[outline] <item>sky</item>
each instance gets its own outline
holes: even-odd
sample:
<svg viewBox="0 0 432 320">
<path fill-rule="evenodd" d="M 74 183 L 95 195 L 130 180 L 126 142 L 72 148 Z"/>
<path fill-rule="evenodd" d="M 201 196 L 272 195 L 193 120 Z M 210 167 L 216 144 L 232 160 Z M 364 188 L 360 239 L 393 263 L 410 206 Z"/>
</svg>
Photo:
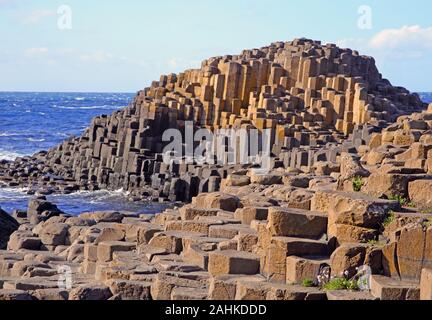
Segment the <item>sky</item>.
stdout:
<svg viewBox="0 0 432 320">
<path fill-rule="evenodd" d="M 330 0 L 157 0 L 115 0 L 95 1 L 73 0 L 0 0 L 0 91 L 52 91 L 93 92 L 135 92 L 147 86 L 161 75 L 199 67 L 202 60 L 214 56 L 239 53 L 244 49 L 250 49 L 264 46 L 276 41 L 288 41 L 301 37 L 333 43 L 358 50 L 363 54 L 375 56 L 380 72 L 395 85 L 403 86 L 412 91 L 432 91 L 432 19 L 432 2 L 428 0 L 397 1 L 393 0 Z"/>
</svg>

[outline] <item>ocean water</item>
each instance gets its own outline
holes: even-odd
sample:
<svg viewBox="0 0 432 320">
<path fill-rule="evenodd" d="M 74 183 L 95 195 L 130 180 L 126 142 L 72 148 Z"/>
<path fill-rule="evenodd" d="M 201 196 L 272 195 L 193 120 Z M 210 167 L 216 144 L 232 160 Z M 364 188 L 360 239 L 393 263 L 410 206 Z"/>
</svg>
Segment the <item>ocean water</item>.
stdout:
<svg viewBox="0 0 432 320">
<path fill-rule="evenodd" d="M 72 135 L 79 136 L 89 124 L 93 117 L 104 114 L 110 114 L 114 111 L 128 105 L 135 95 L 131 93 L 20 93 L 0 92 L 0 159 L 12 160 L 20 156 L 31 155 L 41 150 L 46 150 L 58 144 Z M 83 212 L 103 210 L 124 210 L 142 213 L 154 213 L 162 210 L 163 206 L 157 204 L 141 203 L 135 203 L 127 201 L 126 195 L 120 190 L 116 192 L 99 191 L 95 192 L 85 192 L 69 195 L 58 195 L 48 196 L 49 200 L 54 202 L 64 211 L 71 214 L 77 214 Z M 10 189 L 0 189 L 0 207 L 9 212 L 15 209 L 26 209 L 30 196 L 26 195 L 26 190 Z"/>
<path fill-rule="evenodd" d="M 72 135 L 79 135 L 89 125 L 92 118 L 102 114 L 110 114 L 117 109 L 128 105 L 135 94 L 121 93 L 21 93 L 0 93 L 0 159 L 12 160 L 19 156 L 33 154 L 38 151 L 49 149 Z"/>
<path fill-rule="evenodd" d="M 18 93 L 0 92 L 0 159 L 12 160 L 20 156 L 31 155 L 38 151 L 49 149 L 72 135 L 78 136 L 89 124 L 93 117 L 103 114 L 110 114 L 114 111 L 128 105 L 135 94 L 130 93 Z M 124 210 L 142 213 L 154 213 L 163 210 L 164 206 L 156 204 L 128 202 L 124 192 L 120 190 L 116 192 L 99 191 L 95 192 L 85 192 L 69 195 L 57 195 L 49 196 L 48 199 L 54 202 L 64 211 L 71 214 L 77 214 L 83 212 L 102 210 Z M 30 197 L 24 190 L 10 189 L 0 189 L 0 207 L 9 212 L 15 209 L 26 209 Z M 432 93 L 420 93 L 421 98 L 426 102 L 432 103 Z"/>
<path fill-rule="evenodd" d="M 420 96 L 423 101 L 427 103 L 432 103 L 432 92 L 428 92 L 426 93 L 419 93 Z"/>
</svg>

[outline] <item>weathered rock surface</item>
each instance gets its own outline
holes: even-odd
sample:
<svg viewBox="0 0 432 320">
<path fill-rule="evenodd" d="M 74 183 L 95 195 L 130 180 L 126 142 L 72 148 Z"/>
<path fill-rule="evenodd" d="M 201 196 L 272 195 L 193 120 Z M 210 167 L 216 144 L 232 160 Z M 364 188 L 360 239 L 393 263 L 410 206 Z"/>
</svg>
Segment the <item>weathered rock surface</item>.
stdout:
<svg viewBox="0 0 432 320">
<path fill-rule="evenodd" d="M 165 75 L 137 94 L 131 105 L 110 115 L 95 118 L 82 136 L 71 138 L 51 150 L 11 162 L 0 162 L 0 183 L 7 185 L 27 187 L 42 194 L 83 190 L 122 189 L 129 192 L 130 199 L 181 202 L 153 216 L 114 211 L 85 213 L 73 218 L 42 197 L 31 199 L 27 212 L 14 212 L 15 219 L 0 210 L 0 250 L 0 276 L 0 300 L 272 300 L 404 300 L 431 299 L 432 237 L 430 202 L 427 191 L 432 181 L 432 107 L 428 111 L 418 96 L 383 79 L 371 57 L 360 56 L 358 52 L 306 39 L 297 39 L 291 42 L 277 42 L 261 49 L 245 50 L 239 55 L 212 58 L 204 61 L 200 69 Z M 209 164 L 187 163 L 180 156 L 167 162 L 162 135 L 166 129 L 178 129 L 185 134 L 188 121 L 193 123 L 193 133 L 203 127 L 212 132 L 221 129 L 269 130 L 272 156 L 266 172 L 256 171 L 259 163 L 231 164 L 217 162 Z M 364 270 L 371 273 L 361 291 L 325 291 L 325 283 L 342 279 L 356 281 Z"/>
<path fill-rule="evenodd" d="M 29 187 L 34 191 L 71 193 L 78 190 L 121 189 L 131 192 L 131 199 L 151 198 L 155 200 L 188 201 L 201 193 L 219 191 L 220 187 L 283 184 L 304 188 L 303 179 L 292 182 L 279 172 L 246 175 L 241 172 L 246 166 L 236 165 L 201 165 L 190 163 L 164 163 L 162 136 L 166 129 L 178 129 L 185 133 L 186 122 L 193 122 L 192 131 L 205 127 L 210 130 L 247 128 L 270 131 L 271 150 L 276 157 L 270 164 L 270 169 L 284 167 L 312 172 L 315 164 L 326 163 L 326 175 L 339 166 L 341 186 L 355 176 L 368 177 L 368 172 L 352 153 L 362 145 L 380 146 L 384 142 L 393 143 L 397 146 L 406 146 L 421 139 L 416 132 L 424 132 L 430 128 L 426 119 L 406 119 L 384 137 L 371 139 L 371 133 L 392 123 L 400 116 L 428 108 L 418 96 L 403 88 L 393 86 L 379 73 L 373 58 L 361 55 L 356 51 L 307 39 L 297 39 L 289 42 L 277 42 L 259 49 L 245 50 L 240 54 L 215 57 L 203 61 L 201 68 L 176 74 L 163 75 L 149 87 L 139 91 L 131 105 L 110 115 L 97 117 L 81 137 L 73 137 L 53 149 L 10 163 L 0 164 L 0 178 L 4 183 Z M 57 207 L 47 207 L 43 198 L 32 201 L 28 215 L 34 224 L 59 213 Z M 217 199 L 212 199 L 208 206 L 220 206 Z M 418 163 L 411 162 L 414 167 L 427 163 L 424 159 Z M 236 204 L 231 203 L 224 209 L 235 210 Z M 342 166 L 338 165 L 338 157 L 342 154 Z M 227 176 L 231 177 L 225 182 L 221 182 Z"/>
<path fill-rule="evenodd" d="M 12 233 L 18 229 L 19 225 L 19 223 L 11 216 L 0 208 L 0 250 L 6 248 L 7 244 Z"/>
</svg>

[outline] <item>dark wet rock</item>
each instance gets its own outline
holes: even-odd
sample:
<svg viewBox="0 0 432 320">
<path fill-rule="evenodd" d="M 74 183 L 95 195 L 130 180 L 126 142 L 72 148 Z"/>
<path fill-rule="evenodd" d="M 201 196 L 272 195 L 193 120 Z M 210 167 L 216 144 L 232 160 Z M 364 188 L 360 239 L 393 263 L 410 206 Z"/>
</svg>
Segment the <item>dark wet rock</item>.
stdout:
<svg viewBox="0 0 432 320">
<path fill-rule="evenodd" d="M 0 250 L 6 248 L 10 237 L 12 233 L 16 231 L 19 227 L 19 223 L 16 220 L 16 219 L 11 216 L 0 208 Z"/>
</svg>

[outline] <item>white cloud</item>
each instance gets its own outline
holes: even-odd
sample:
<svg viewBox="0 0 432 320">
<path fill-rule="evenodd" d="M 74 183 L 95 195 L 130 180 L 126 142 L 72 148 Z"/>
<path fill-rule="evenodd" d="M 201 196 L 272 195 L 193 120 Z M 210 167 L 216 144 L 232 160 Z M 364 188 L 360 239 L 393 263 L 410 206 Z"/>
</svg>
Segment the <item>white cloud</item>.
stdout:
<svg viewBox="0 0 432 320">
<path fill-rule="evenodd" d="M 169 67 L 177 70 L 178 69 L 185 69 L 198 68 L 201 64 L 201 62 L 196 60 L 186 60 L 182 58 L 171 58 L 171 59 L 167 61 L 167 63 Z"/>
<path fill-rule="evenodd" d="M 96 51 L 98 52 L 87 53 L 80 55 L 80 60 L 84 62 L 88 62 L 103 63 L 107 62 L 115 57 L 110 53 L 102 51 Z"/>
<path fill-rule="evenodd" d="M 51 17 L 56 15 L 56 12 L 52 10 L 42 9 L 38 9 L 40 10 L 35 10 L 25 14 L 21 15 L 19 18 L 20 21 L 25 24 L 36 24 L 43 20 L 44 18 Z"/>
<path fill-rule="evenodd" d="M 31 57 L 40 56 L 45 54 L 49 52 L 49 49 L 45 47 L 36 47 L 34 48 L 30 48 L 25 51 L 25 55 L 29 57 Z"/>
<path fill-rule="evenodd" d="M 432 48 L 432 27 L 422 28 L 417 25 L 412 26 L 404 26 L 398 29 L 387 29 L 383 30 L 377 34 L 370 40 L 369 45 L 373 48 L 379 49 L 386 48 L 393 48 L 391 49 L 400 48 L 408 48 L 413 47 Z"/>
<path fill-rule="evenodd" d="M 432 27 L 423 28 L 417 25 L 412 26 L 403 26 L 398 29 L 385 29 L 379 32 L 370 38 L 350 38 L 337 41 L 338 46 L 359 50 L 361 54 L 365 54 L 384 59 L 393 59 L 397 60 L 402 59 L 418 59 L 430 55 L 432 52 Z"/>
</svg>

